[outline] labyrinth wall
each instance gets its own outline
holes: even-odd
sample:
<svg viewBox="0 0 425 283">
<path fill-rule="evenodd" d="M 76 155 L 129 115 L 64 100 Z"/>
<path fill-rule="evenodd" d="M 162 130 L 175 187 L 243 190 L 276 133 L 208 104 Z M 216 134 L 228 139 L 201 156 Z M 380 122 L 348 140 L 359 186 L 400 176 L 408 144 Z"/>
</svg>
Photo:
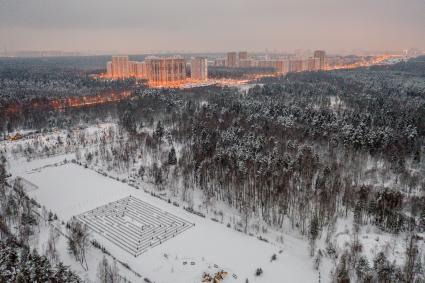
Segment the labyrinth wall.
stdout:
<svg viewBox="0 0 425 283">
<path fill-rule="evenodd" d="M 75 217 L 80 221 L 88 225 L 90 229 L 99 234 L 129 253 L 136 257 L 150 249 L 174 237 L 195 225 L 181 218 L 152 205 L 132 196 L 129 196 L 122 199 L 107 204 L 81 214 Z"/>
</svg>

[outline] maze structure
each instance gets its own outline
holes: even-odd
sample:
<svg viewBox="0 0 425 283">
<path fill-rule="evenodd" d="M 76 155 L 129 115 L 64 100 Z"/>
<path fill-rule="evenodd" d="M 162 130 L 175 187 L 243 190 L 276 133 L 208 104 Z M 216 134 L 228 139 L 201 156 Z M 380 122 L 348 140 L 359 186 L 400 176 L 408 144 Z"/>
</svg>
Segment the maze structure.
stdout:
<svg viewBox="0 0 425 283">
<path fill-rule="evenodd" d="M 136 257 L 150 249 L 174 237 L 195 225 L 179 217 L 158 208 L 130 195 L 122 199 L 107 204 L 76 216 L 78 220 L 88 225 L 90 229 L 104 237 L 132 255 Z"/>
</svg>

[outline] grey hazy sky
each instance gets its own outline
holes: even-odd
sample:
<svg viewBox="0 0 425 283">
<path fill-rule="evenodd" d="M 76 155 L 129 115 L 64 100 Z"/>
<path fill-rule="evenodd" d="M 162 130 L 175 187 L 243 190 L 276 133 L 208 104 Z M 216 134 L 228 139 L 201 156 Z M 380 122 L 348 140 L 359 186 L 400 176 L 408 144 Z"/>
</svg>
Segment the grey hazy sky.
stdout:
<svg viewBox="0 0 425 283">
<path fill-rule="evenodd" d="M 245 49 L 249 51 L 277 50 L 310 49 L 321 48 L 331 51 L 402 49 L 413 47 L 425 49 L 425 0 L 0 0 L 0 50 L 53 50 L 76 51 L 98 50 L 134 53 L 153 51 L 220 51 Z"/>
</svg>

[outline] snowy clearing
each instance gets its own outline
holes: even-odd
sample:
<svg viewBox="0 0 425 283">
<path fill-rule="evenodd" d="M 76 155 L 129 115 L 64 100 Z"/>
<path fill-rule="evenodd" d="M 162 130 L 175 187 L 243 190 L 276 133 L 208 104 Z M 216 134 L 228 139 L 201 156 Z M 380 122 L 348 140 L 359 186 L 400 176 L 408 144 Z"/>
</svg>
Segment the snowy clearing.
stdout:
<svg viewBox="0 0 425 283">
<path fill-rule="evenodd" d="M 289 236 L 285 237 L 283 246 L 265 242 L 231 229 L 222 224 L 195 215 L 144 192 L 75 164 L 69 163 L 59 166 L 45 166 L 49 164 L 47 159 L 27 163 L 11 171 L 36 185 L 39 189 L 28 192 L 29 195 L 58 215 L 61 220 L 68 221 L 73 217 L 124 198 L 131 196 L 151 205 L 159 208 L 165 212 L 195 224 L 195 226 L 157 246 L 150 249 L 136 257 L 104 237 L 95 233 L 91 235 L 119 260 L 128 264 L 137 272 L 155 282 L 200 282 L 203 272 L 214 273 L 223 269 L 229 273 L 223 282 L 243 282 L 247 279 L 251 282 L 282 282 L 283 278 L 290 281 L 307 282 L 317 282 L 319 278 L 318 271 L 314 270 L 312 261 L 307 252 L 308 248 L 306 243 L 301 239 Z M 92 280 L 96 277 L 96 268 L 91 268 L 86 276 Z M 265 272 L 260 276 L 255 276 L 255 270 L 260 267 Z M 129 270 L 121 269 L 122 276 L 131 277 Z M 51 164 L 61 161 L 57 156 L 50 160 Z M 321 282 L 328 282 L 329 278 L 322 275 Z M 273 254 L 277 254 L 277 260 L 270 261 Z"/>
</svg>

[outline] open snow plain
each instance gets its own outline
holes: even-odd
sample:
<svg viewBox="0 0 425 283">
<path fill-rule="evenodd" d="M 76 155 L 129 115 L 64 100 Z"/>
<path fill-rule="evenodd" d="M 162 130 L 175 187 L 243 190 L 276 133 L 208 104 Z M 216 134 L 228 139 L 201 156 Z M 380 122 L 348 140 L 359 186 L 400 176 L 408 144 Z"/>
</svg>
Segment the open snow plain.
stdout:
<svg viewBox="0 0 425 283">
<path fill-rule="evenodd" d="M 134 255 L 98 231 L 92 230 L 92 236 L 118 259 L 129 264 L 135 271 L 157 283 L 180 282 L 201 282 L 201 277 L 204 272 L 213 273 L 223 269 L 229 273 L 223 282 L 256 282 L 319 282 L 319 276 L 306 252 L 309 248 L 303 240 L 287 236 L 283 245 L 279 246 L 261 241 L 206 218 L 200 217 L 150 195 L 142 190 L 133 188 L 126 184 L 102 175 L 73 163 L 56 166 L 47 166 L 66 158 L 58 156 L 53 158 L 12 165 L 11 171 L 16 176 L 20 176 L 39 187 L 27 193 L 32 197 L 58 215 L 61 220 L 67 221 L 75 216 L 85 215 L 92 210 L 125 199 L 133 198 L 135 202 L 145 203 L 162 213 L 180 219 L 183 223 L 194 224 L 194 226 L 184 230 L 155 246 L 147 248 L 145 252 Z M 259 266 L 265 272 L 257 278 L 254 273 Z M 95 271 L 91 269 L 89 278 L 95 278 Z M 277 260 L 270 261 L 272 254 L 277 254 Z M 321 282 L 328 282 L 327 276 L 322 276 Z M 124 277 L 129 271 L 121 269 Z M 159 214 L 152 213 L 153 220 Z"/>
</svg>

